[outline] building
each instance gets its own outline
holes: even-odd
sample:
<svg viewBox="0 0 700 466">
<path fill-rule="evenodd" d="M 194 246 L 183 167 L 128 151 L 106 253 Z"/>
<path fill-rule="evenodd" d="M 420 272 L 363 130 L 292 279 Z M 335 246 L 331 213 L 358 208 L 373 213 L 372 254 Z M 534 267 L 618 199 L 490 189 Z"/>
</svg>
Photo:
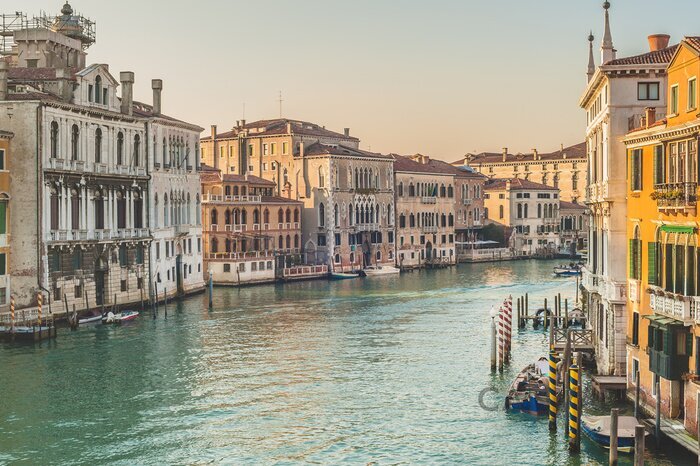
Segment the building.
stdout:
<svg viewBox="0 0 700 466">
<path fill-rule="evenodd" d="M 444 264 L 456 264 L 455 239 L 455 180 L 459 170 L 441 161 L 432 160 L 427 156 L 418 154 L 411 157 L 394 155 L 395 197 L 396 212 L 398 219 L 396 226 L 396 264 L 402 268 L 414 268 Z"/>
<path fill-rule="evenodd" d="M 152 290 L 159 300 L 165 296 L 184 295 L 204 288 L 202 244 L 201 210 L 199 164 L 199 138 L 203 128 L 162 114 L 162 79 L 152 79 L 153 105 L 134 102 L 134 115 L 145 121 L 148 147 L 148 170 L 150 175 L 149 192 L 149 227 L 154 240 L 150 242 L 150 267 L 152 278 Z"/>
<path fill-rule="evenodd" d="M 85 66 L 87 48 L 94 42 L 94 23 L 77 13 L 66 3 L 57 17 L 42 16 L 19 21 L 10 26 L 3 24 L 0 69 L 0 126 L 13 132 L 13 167 L 10 173 L 13 209 L 30 214 L 9 218 L 12 233 L 10 270 L 17 308 L 36 306 L 38 292 L 47 293 L 54 303 L 54 311 L 136 302 L 148 299 L 150 295 L 152 234 L 149 223 L 154 212 L 153 179 L 160 190 L 165 179 L 178 184 L 176 197 L 178 213 L 169 212 L 173 229 L 164 231 L 164 239 L 173 232 L 187 239 L 187 251 L 197 235 L 197 227 L 191 224 L 197 217 L 194 205 L 188 215 L 185 202 L 188 194 L 196 199 L 190 180 L 197 175 L 191 167 L 152 176 L 156 146 L 153 137 L 170 134 L 196 150 L 198 128 L 159 113 L 160 100 L 152 106 L 133 102 L 134 73 L 122 71 L 117 80 L 104 63 Z M 182 262 L 182 272 L 187 263 L 188 280 L 182 282 L 185 292 L 204 282 L 193 266 L 198 262 L 194 253 Z M 189 215 L 190 223 L 179 221 Z M 186 160 L 181 152 L 176 160 Z"/>
<path fill-rule="evenodd" d="M 503 241 L 515 256 L 550 256 L 556 254 L 560 246 L 559 211 L 559 191 L 555 188 L 520 178 L 494 179 L 485 184 L 484 190 L 485 222 L 503 227 Z"/>
<path fill-rule="evenodd" d="M 301 243 L 306 263 L 326 264 L 339 271 L 347 271 L 376 264 L 394 264 L 394 192 L 393 157 L 359 150 L 359 139 L 351 136 L 347 127 L 343 134 L 331 131 L 313 123 L 287 119 L 276 119 L 247 123 L 241 120 L 230 132 L 219 134 L 213 125 L 211 136 L 201 139 L 201 160 L 228 174 L 243 175 L 247 173 L 274 182 L 276 195 L 304 202 L 302 221 L 303 234 Z"/>
<path fill-rule="evenodd" d="M 633 397 L 638 384 L 642 405 L 652 412 L 656 409 L 656 400 L 660 398 L 662 416 L 681 423 L 693 435 L 697 432 L 700 371 L 700 228 L 698 213 L 698 141 L 700 137 L 700 125 L 697 81 L 700 74 L 700 37 L 685 37 L 675 50 L 667 68 L 667 82 L 661 92 L 669 96 L 666 108 L 660 112 L 651 105 L 637 128 L 627 134 L 625 140 L 629 175 L 626 185 L 627 202 L 626 233 L 628 257 L 626 261 L 628 281 L 626 335 L 628 395 Z M 667 115 L 659 119 L 659 113 Z"/>
<path fill-rule="evenodd" d="M 11 277 L 9 273 L 11 256 L 10 251 L 11 236 L 10 223 L 10 215 L 11 211 L 10 204 L 12 200 L 10 180 L 10 174 L 12 159 L 11 143 L 14 135 L 10 132 L 0 130 L 0 310 L 4 311 L 9 309 L 11 291 Z M 4 91 L 0 89 L 0 93 Z"/>
<path fill-rule="evenodd" d="M 506 147 L 501 153 L 487 153 L 470 154 L 452 163 L 456 166 L 469 166 L 477 172 L 494 179 L 520 178 L 558 188 L 561 194 L 561 199 L 570 202 L 582 201 L 585 187 L 587 164 L 585 142 L 567 147 L 562 146 L 559 150 L 548 153 L 539 153 L 536 148 L 529 154 L 511 154 Z"/>
<path fill-rule="evenodd" d="M 668 36 L 650 36 L 650 52 L 636 56 L 618 59 L 613 45 L 609 22 L 609 2 L 605 2 L 604 35 L 601 48 L 601 65 L 596 68 L 593 56 L 593 36 L 589 36 L 589 62 L 587 74 L 588 83 L 578 105 L 586 111 L 587 119 L 586 135 L 589 179 L 585 200 L 591 212 L 588 262 L 583 272 L 584 302 L 590 317 L 589 323 L 593 330 L 597 369 L 600 374 L 624 374 L 626 369 L 626 306 L 627 302 L 626 255 L 627 246 L 626 149 L 622 139 L 629 130 L 639 125 L 647 107 L 654 108 L 659 118 L 666 110 L 666 67 L 678 46 L 668 47 Z"/>
<path fill-rule="evenodd" d="M 204 233 L 204 267 L 207 280 L 211 277 L 216 285 L 235 285 L 270 282 L 285 277 L 285 271 L 302 262 L 300 255 L 302 202 L 273 195 L 276 186 L 274 182 L 251 175 L 226 174 L 219 170 L 204 165 L 201 174 Z"/>
<path fill-rule="evenodd" d="M 560 207 L 559 211 L 560 221 L 560 254 L 575 256 L 583 254 L 587 254 L 588 243 L 589 219 L 589 213 L 587 207 L 582 204 L 572 203 L 560 200 Z"/>
</svg>

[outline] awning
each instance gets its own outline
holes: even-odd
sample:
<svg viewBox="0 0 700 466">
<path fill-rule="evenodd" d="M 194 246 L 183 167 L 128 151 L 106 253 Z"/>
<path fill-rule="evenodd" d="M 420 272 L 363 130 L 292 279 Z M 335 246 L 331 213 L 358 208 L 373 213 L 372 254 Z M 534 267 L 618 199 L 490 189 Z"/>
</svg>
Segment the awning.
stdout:
<svg viewBox="0 0 700 466">
<path fill-rule="evenodd" d="M 663 326 L 684 326 L 683 322 L 675 319 L 664 316 L 652 314 L 653 315 L 649 315 L 643 316 L 644 319 L 648 319 L 650 321 L 650 325 Z"/>
<path fill-rule="evenodd" d="M 691 226 L 671 225 L 665 224 L 661 226 L 661 231 L 669 233 L 674 233 L 691 234 L 695 233 L 695 228 Z"/>
</svg>

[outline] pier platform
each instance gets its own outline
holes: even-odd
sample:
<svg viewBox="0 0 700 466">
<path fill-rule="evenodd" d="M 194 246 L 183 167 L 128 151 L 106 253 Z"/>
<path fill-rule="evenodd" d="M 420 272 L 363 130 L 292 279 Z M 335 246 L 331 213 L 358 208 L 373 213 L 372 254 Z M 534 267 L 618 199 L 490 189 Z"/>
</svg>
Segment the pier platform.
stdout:
<svg viewBox="0 0 700 466">
<path fill-rule="evenodd" d="M 668 419 L 662 417 L 660 420 L 660 429 L 662 434 L 670 440 L 693 454 L 698 455 L 700 451 L 698 441 L 691 435 L 686 430 L 682 422 L 678 420 Z M 652 433 L 655 431 L 655 419 L 652 418 L 643 420 L 644 425 L 648 427 Z"/>
<path fill-rule="evenodd" d="M 609 391 L 613 392 L 617 395 L 618 399 L 623 399 L 626 391 L 626 386 L 627 382 L 625 376 L 596 375 L 592 375 L 591 378 L 592 387 L 596 395 L 601 399 L 605 399 L 605 393 Z"/>
</svg>

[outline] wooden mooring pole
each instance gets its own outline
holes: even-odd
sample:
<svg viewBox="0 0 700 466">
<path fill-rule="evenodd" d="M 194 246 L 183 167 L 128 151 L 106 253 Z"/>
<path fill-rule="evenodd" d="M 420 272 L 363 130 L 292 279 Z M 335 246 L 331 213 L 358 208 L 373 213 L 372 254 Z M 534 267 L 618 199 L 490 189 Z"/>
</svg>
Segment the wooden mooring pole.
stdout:
<svg viewBox="0 0 700 466">
<path fill-rule="evenodd" d="M 556 431 L 557 400 L 556 385 L 556 353 L 550 349 L 549 356 L 548 392 L 549 400 L 549 429 L 552 433 Z"/>
<path fill-rule="evenodd" d="M 209 272 L 209 310 L 213 310 L 213 273 L 210 267 Z"/>
<path fill-rule="evenodd" d="M 634 417 L 639 420 L 640 393 L 640 388 L 641 384 L 640 377 L 640 373 L 638 370 L 635 375 L 635 392 L 634 413 Z"/>
<path fill-rule="evenodd" d="M 616 408 L 611 409 L 610 428 L 610 441 L 609 462 L 610 466 L 617 466 L 618 462 L 618 426 L 619 410 L 620 409 Z"/>
<path fill-rule="evenodd" d="M 497 357 L 497 335 L 495 319 L 495 311 L 492 307 L 491 314 L 491 368 L 494 373 L 497 369 L 498 364 Z"/>
<path fill-rule="evenodd" d="M 164 317 L 167 318 L 167 304 L 168 300 L 167 293 L 167 288 L 164 288 Z"/>
<path fill-rule="evenodd" d="M 655 375 L 655 382 L 654 380 L 656 397 L 655 422 L 655 437 L 656 447 L 659 448 L 660 446 L 660 437 L 661 433 L 660 426 L 660 421 L 661 397 L 660 390 L 659 375 Z"/>
<path fill-rule="evenodd" d="M 569 370 L 569 397 L 570 401 L 568 409 L 569 409 L 569 451 L 572 453 L 578 453 L 579 451 L 578 440 L 580 435 L 579 430 L 579 378 L 580 380 L 578 362 L 572 364 Z"/>
<path fill-rule="evenodd" d="M 642 425 L 635 425 L 635 436 L 634 459 L 634 466 L 644 466 L 645 440 L 645 427 Z"/>
</svg>

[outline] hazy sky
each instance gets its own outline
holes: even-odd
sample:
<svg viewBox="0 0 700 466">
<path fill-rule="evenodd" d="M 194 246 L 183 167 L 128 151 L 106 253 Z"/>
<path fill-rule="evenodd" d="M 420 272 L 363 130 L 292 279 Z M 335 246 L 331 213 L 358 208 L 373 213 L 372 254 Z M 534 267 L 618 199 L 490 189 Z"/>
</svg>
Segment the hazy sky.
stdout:
<svg viewBox="0 0 700 466">
<path fill-rule="evenodd" d="M 283 91 L 283 116 L 311 121 L 341 132 L 345 126 L 362 141 L 361 147 L 375 151 L 411 154 L 418 152 L 445 159 L 457 159 L 467 152 L 508 148 L 513 152 L 537 149 L 547 151 L 584 140 L 584 114 L 576 104 L 585 84 L 588 30 L 593 29 L 597 61 L 603 26 L 602 0 L 527 1 L 519 0 L 225 0 L 174 1 L 170 0 L 72 0 L 73 8 L 97 22 L 97 42 L 89 51 L 88 62 L 108 63 L 115 77 L 124 69 L 136 72 L 135 98 L 151 103 L 150 79 L 164 78 L 163 112 L 206 127 L 216 123 L 223 132 L 244 116 L 248 121 L 279 117 L 279 91 Z M 698 0 L 611 0 L 612 35 L 619 56 L 647 52 L 647 34 L 670 33 L 675 44 L 683 35 L 700 35 Z M 58 13 L 63 1 L 35 0 L 7 0 L 2 3 L 6 14 L 16 11 Z"/>
</svg>

